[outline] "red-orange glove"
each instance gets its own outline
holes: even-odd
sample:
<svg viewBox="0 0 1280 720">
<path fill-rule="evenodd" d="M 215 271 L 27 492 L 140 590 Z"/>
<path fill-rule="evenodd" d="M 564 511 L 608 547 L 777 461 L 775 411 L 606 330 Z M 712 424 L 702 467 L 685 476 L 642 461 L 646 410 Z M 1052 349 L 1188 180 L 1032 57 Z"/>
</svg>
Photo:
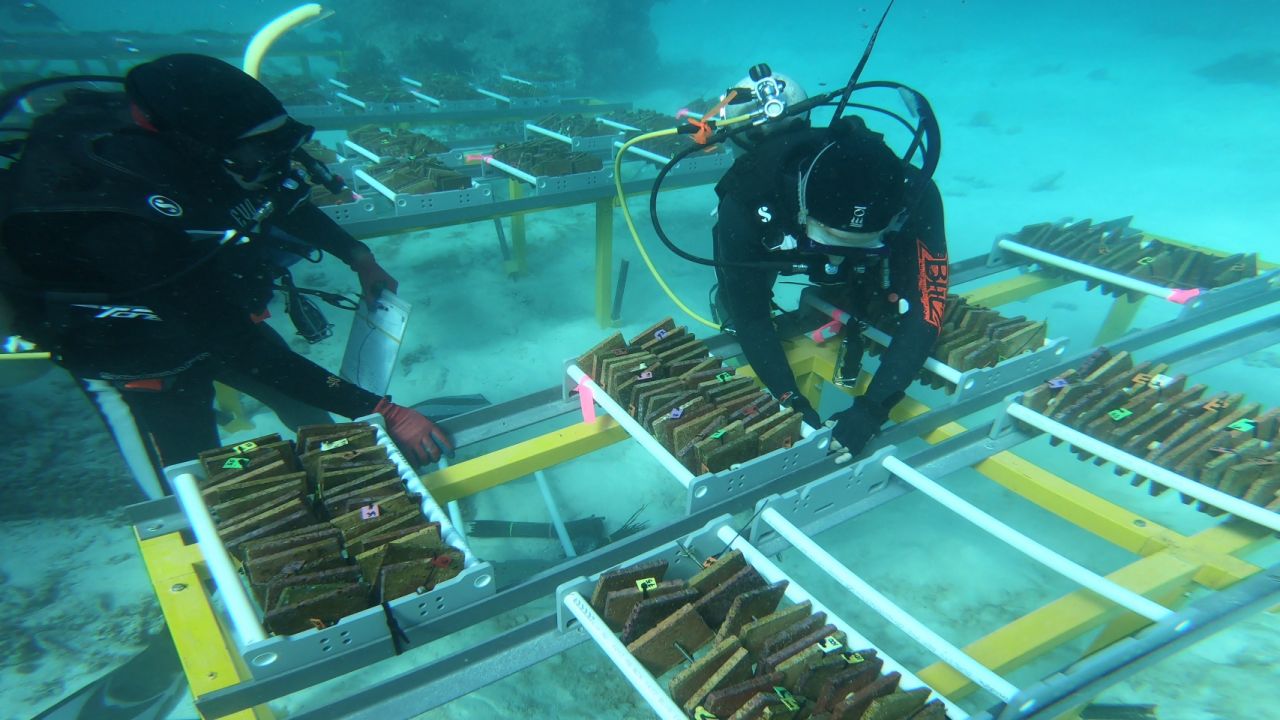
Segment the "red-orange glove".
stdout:
<svg viewBox="0 0 1280 720">
<path fill-rule="evenodd" d="M 368 251 L 361 251 L 356 254 L 352 261 L 351 266 L 357 275 L 361 286 L 361 295 L 371 308 L 383 288 L 395 294 L 398 289 L 398 282 L 384 269 L 377 262 L 372 252 Z"/>
<path fill-rule="evenodd" d="M 374 407 L 374 412 L 381 414 L 385 420 L 388 433 L 409 462 L 415 467 L 438 461 L 442 453 L 449 457 L 453 457 L 453 445 L 445 432 L 431 420 L 414 410 L 391 402 L 389 397 L 385 397 Z"/>
</svg>

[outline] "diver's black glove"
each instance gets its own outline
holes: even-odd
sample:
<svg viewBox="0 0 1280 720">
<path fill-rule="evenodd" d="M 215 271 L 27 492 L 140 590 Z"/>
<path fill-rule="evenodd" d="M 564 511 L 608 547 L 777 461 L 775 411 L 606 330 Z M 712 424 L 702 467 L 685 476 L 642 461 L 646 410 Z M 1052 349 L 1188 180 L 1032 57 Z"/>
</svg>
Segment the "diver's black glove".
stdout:
<svg viewBox="0 0 1280 720">
<path fill-rule="evenodd" d="M 810 402 L 804 396 L 794 393 L 783 403 L 790 407 L 796 412 L 800 414 L 804 423 L 815 429 L 822 428 L 822 423 L 821 418 Z"/>
<path fill-rule="evenodd" d="M 888 417 L 888 412 L 877 404 L 858 397 L 851 407 L 832 416 L 828 424 L 834 423 L 832 449 L 841 455 L 837 458 L 837 462 L 845 462 L 859 455 L 871 439 L 877 434 Z"/>
</svg>

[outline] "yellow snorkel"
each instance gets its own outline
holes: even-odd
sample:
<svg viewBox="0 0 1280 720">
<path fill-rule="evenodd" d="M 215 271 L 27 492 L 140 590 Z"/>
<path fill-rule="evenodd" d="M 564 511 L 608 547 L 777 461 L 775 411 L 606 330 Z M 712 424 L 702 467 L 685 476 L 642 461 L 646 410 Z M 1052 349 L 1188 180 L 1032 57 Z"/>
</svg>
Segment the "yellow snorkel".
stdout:
<svg viewBox="0 0 1280 720">
<path fill-rule="evenodd" d="M 296 27 L 331 15 L 333 11 L 325 11 L 319 3 L 308 3 L 281 15 L 265 25 L 254 35 L 246 48 L 242 69 L 252 77 L 259 78 L 263 58 L 270 48 L 282 35 Z"/>
</svg>

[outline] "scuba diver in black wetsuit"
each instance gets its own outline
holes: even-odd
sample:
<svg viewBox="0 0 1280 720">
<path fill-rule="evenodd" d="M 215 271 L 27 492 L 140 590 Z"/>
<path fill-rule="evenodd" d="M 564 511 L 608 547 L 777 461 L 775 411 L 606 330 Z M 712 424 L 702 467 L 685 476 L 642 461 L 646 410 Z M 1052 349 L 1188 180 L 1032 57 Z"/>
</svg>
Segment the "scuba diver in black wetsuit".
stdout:
<svg viewBox="0 0 1280 720">
<path fill-rule="evenodd" d="M 452 450 L 446 434 L 424 415 L 346 382 L 290 350 L 262 321 L 282 254 L 327 251 L 353 268 L 370 303 L 384 287 L 394 292 L 397 282 L 378 265 L 371 252 L 310 203 L 308 179 L 325 182 L 326 169 L 300 149 L 314 130 L 290 118 L 278 100 L 256 80 L 225 62 L 201 55 L 171 55 L 135 67 L 125 76 L 125 93 L 83 89 L 66 90 L 63 105 L 36 118 L 15 154 L 18 159 L 0 177 L 6 191 L 0 214 L 0 289 L 14 316 L 14 332 L 38 344 L 80 381 L 108 422 L 138 481 L 153 495 L 163 489 L 160 467 L 194 458 L 198 451 L 220 445 L 212 403 L 214 379 L 236 387 L 238 379 L 350 419 L 374 412 L 384 414 L 389 433 L 412 462 L 422 464 Z M 0 118 L 13 109 L 26 94 L 21 88 L 0 98 Z"/>
<path fill-rule="evenodd" d="M 803 274 L 837 306 L 854 317 L 846 333 L 843 374 L 856 379 L 862 353 L 860 330 L 864 323 L 890 317 L 895 325 L 891 341 L 865 393 L 829 420 L 838 463 L 861 454 L 922 368 L 940 333 L 949 275 L 942 201 L 932 177 L 941 153 L 939 124 L 925 96 L 909 87 L 890 81 L 858 82 L 893 3 L 889 1 L 845 87 L 810 98 L 790 79 L 759 63 L 738 86 L 728 91 L 715 111 L 732 120 L 718 127 L 709 116 L 677 129 L 695 140 L 660 169 L 650 194 L 650 214 L 656 234 L 671 251 L 689 261 L 714 267 L 719 282 L 712 306 L 722 329 L 734 332 L 752 369 L 781 402 L 795 408 L 812 428 L 822 424 L 816 408 L 800 394 L 772 319 L 772 288 L 780 274 Z M 663 231 L 657 206 L 663 180 L 681 161 L 708 146 L 730 140 L 744 151 L 717 184 L 718 219 L 713 231 L 714 258 L 701 258 L 680 248 Z M 882 115 L 902 125 L 912 137 L 901 158 L 858 116 L 842 117 L 848 107 Z M 863 90 L 890 90 L 902 100 L 915 122 L 891 110 L 871 104 L 850 103 L 851 96 Z M 813 110 L 832 105 L 836 108 L 827 127 L 813 127 L 808 120 Z"/>
<path fill-rule="evenodd" d="M 947 251 L 940 194 L 930 179 L 921 189 L 923 194 L 908 208 L 907 177 L 920 171 L 907 165 L 875 134 L 854 117 L 836 127 L 791 129 L 764 137 L 750 152 L 738 159 L 717 185 L 719 219 L 713 231 L 716 260 L 731 263 L 816 260 L 808 278 L 838 307 L 873 325 L 886 312 L 897 319 L 893 339 L 865 393 L 857 397 L 851 407 L 834 415 L 833 439 L 852 455 L 858 454 L 888 418 L 889 412 L 921 369 L 937 339 L 947 287 Z M 800 394 L 772 320 L 772 289 L 779 271 L 727 264 L 715 267 L 719 282 L 718 304 L 757 376 L 778 398 L 785 398 L 814 427 L 821 423 L 814 407 Z M 855 337 L 860 328 L 855 323 L 847 331 L 855 346 L 845 354 L 845 369 L 858 362 L 862 350 Z"/>
</svg>

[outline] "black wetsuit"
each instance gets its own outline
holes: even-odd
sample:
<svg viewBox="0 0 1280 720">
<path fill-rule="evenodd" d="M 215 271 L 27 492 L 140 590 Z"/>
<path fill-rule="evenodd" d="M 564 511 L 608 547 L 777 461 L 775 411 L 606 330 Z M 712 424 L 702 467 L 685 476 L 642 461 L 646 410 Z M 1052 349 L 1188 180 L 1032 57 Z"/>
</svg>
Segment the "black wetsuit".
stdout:
<svg viewBox="0 0 1280 720">
<path fill-rule="evenodd" d="M 892 342 L 885 353 L 865 395 L 858 400 L 882 421 L 918 374 L 938 338 L 947 287 L 948 272 L 942 201 L 935 185 L 928 180 L 901 229 L 886 234 L 883 249 L 844 259 L 826 294 L 834 305 L 871 324 L 887 312 L 897 320 Z M 784 243 L 784 237 L 805 238 L 797 219 L 798 205 L 797 176 L 800 169 L 826 141 L 825 129 L 803 129 L 770 136 L 738 160 L 715 187 L 720 199 L 714 237 L 717 261 L 792 262 L 815 257 L 796 250 L 773 250 Z M 753 370 L 778 398 L 798 390 L 772 320 L 772 289 L 779 273 L 762 269 L 718 267 L 719 302 Z M 801 399 L 797 407 L 812 423 L 817 414 Z M 899 300 L 904 300 L 906 312 L 901 314 Z M 886 262 L 889 276 L 884 287 Z"/>
<path fill-rule="evenodd" d="M 283 245 L 276 239 L 282 232 L 348 262 L 363 246 L 306 200 L 304 190 L 275 203 L 276 210 L 259 224 L 247 210 L 261 207 L 271 196 L 244 190 L 218 167 L 203 166 L 164 139 L 122 123 L 104 132 L 65 133 L 61 139 L 33 132 L 13 184 L 14 197 L 0 227 L 0 246 L 7 257 L 5 296 L 16 312 L 15 331 L 44 349 L 80 380 L 106 381 L 120 389 L 159 466 L 184 461 L 219 443 L 212 405 L 214 379 L 251 392 L 255 387 L 348 417 L 368 415 L 380 399 L 293 352 L 260 318 L 266 309 Z M 219 229 L 241 231 L 236 241 L 220 244 Z"/>
</svg>

